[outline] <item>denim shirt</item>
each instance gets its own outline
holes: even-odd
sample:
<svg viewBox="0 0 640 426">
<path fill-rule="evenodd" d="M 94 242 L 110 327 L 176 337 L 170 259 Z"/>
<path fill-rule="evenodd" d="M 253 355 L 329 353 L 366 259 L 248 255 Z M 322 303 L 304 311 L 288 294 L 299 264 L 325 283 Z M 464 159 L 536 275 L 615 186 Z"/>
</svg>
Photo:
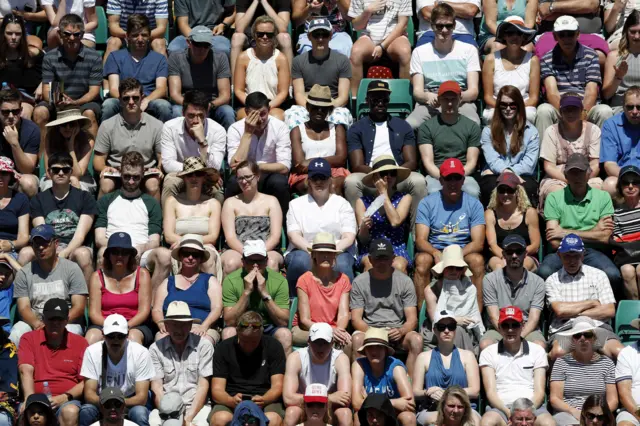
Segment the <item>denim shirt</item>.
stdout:
<svg viewBox="0 0 640 426">
<path fill-rule="evenodd" d="M 483 171 L 489 169 L 495 174 L 501 174 L 505 169 L 509 169 L 519 176 L 535 176 L 535 171 L 539 156 L 540 144 L 539 135 L 535 126 L 527 122 L 525 128 L 523 139 L 523 145 L 520 151 L 513 156 L 509 152 L 505 155 L 498 153 L 493 147 L 490 127 L 485 127 L 482 133 L 481 140 L 481 144 L 486 164 Z M 507 149 L 511 142 L 507 140 Z"/>
<path fill-rule="evenodd" d="M 369 165 L 373 159 L 371 157 L 373 152 L 376 130 L 375 124 L 368 116 L 359 120 L 352 125 L 348 132 L 347 137 L 348 153 L 358 150 L 362 150 L 364 154 L 364 164 Z M 416 146 L 415 135 L 411 127 L 406 121 L 399 118 L 388 115 L 387 121 L 387 125 L 389 132 L 389 143 L 394 157 L 397 164 L 401 165 L 405 162 L 402 151 L 404 146 Z"/>
</svg>

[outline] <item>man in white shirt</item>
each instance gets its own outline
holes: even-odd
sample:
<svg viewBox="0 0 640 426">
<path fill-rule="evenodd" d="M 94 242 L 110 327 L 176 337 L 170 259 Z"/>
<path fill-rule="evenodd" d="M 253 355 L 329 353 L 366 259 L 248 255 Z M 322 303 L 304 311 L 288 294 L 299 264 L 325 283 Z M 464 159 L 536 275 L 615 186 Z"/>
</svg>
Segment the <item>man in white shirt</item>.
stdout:
<svg viewBox="0 0 640 426">
<path fill-rule="evenodd" d="M 233 124 L 228 130 L 227 137 L 228 164 L 234 172 L 241 162 L 251 160 L 258 163 L 260 170 L 259 191 L 277 198 L 284 216 L 288 210 L 290 198 L 288 180 L 288 176 L 291 165 L 291 143 L 288 128 L 285 123 L 269 115 L 269 99 L 262 92 L 255 92 L 247 96 L 245 106 L 247 117 Z M 241 193 L 236 177 L 232 175 L 226 185 L 225 194 L 225 199 Z"/>
<path fill-rule="evenodd" d="M 100 394 L 99 400 L 100 404 L 101 420 L 95 422 L 90 426 L 136 426 L 136 423 L 129 420 L 125 419 L 125 396 L 119 388 L 111 387 L 106 387 Z"/>
<path fill-rule="evenodd" d="M 616 418 L 616 424 L 624 426 L 640 426 L 640 417 L 637 413 L 637 408 L 640 404 L 640 341 L 636 341 L 631 345 L 626 347 L 620 351 L 616 362 L 615 377 L 619 399 L 623 409 L 619 413 Z M 630 325 L 636 329 L 640 329 L 640 318 L 631 321 Z"/>
<path fill-rule="evenodd" d="M 184 117 L 178 117 L 166 122 L 163 127 L 161 142 L 162 166 L 166 174 L 163 182 L 162 199 L 162 205 L 170 195 L 177 196 L 184 188 L 184 180 L 176 175 L 184 169 L 183 161 L 189 157 L 201 157 L 207 166 L 221 172 L 226 148 L 226 132 L 222 126 L 209 117 L 210 100 L 205 93 L 198 91 L 188 91 L 184 96 L 182 112 Z M 218 191 L 215 198 L 222 203 L 223 199 L 222 192 Z"/>
<path fill-rule="evenodd" d="M 330 192 L 331 182 L 331 168 L 328 162 L 321 158 L 310 160 L 308 171 L 308 194 L 291 201 L 286 218 L 289 245 L 285 254 L 285 262 L 287 269 L 287 278 L 291 295 L 295 295 L 298 278 L 307 271 L 311 270 L 311 259 L 308 249 L 311 245 L 314 237 L 318 232 L 327 232 L 332 234 L 336 241 L 336 249 L 342 251 L 336 258 L 335 269 L 347 275 L 351 283 L 354 277 L 353 271 L 355 251 L 356 222 L 354 211 L 347 200 Z"/>
<path fill-rule="evenodd" d="M 80 413 L 80 426 L 90 425 L 99 418 L 100 391 L 108 387 L 115 387 L 121 390 L 125 398 L 125 404 L 128 409 L 127 417 L 138 426 L 149 426 L 149 411 L 146 407 L 150 383 L 155 374 L 153 364 L 148 350 L 138 343 L 127 340 L 128 332 L 127 320 L 121 315 L 113 313 L 105 319 L 103 327 L 104 341 L 95 343 L 89 346 L 85 352 L 80 375 L 85 378 L 84 395 L 85 403 L 82 407 Z"/>
<path fill-rule="evenodd" d="M 481 352 L 479 362 L 488 404 L 481 421 L 483 426 L 506 426 L 511 416 L 514 402 L 519 398 L 529 398 L 537 408 L 534 412 L 537 417 L 535 422 L 536 426 L 555 426 L 554 420 L 544 407 L 546 371 L 548 367 L 548 361 L 546 352 L 541 346 L 529 343 L 521 337 L 521 330 L 523 322 L 523 315 L 521 309 L 515 306 L 507 306 L 500 309 L 499 326 L 503 339 L 498 343 L 491 345 Z"/>
</svg>

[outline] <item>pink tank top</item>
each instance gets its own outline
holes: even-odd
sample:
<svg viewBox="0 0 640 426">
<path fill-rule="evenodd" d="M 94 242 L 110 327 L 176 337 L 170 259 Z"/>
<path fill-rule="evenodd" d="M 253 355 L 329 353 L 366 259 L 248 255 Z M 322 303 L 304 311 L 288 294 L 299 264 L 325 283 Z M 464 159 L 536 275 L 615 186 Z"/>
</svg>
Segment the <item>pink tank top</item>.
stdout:
<svg viewBox="0 0 640 426">
<path fill-rule="evenodd" d="M 102 303 L 102 314 L 105 318 L 112 314 L 120 314 L 128 321 L 136 315 L 138 311 L 138 304 L 139 300 L 138 293 L 139 287 L 138 287 L 140 267 L 136 269 L 135 285 L 133 290 L 124 294 L 119 294 L 108 291 L 106 288 L 103 271 L 99 269 L 98 274 L 101 283 Z"/>
</svg>

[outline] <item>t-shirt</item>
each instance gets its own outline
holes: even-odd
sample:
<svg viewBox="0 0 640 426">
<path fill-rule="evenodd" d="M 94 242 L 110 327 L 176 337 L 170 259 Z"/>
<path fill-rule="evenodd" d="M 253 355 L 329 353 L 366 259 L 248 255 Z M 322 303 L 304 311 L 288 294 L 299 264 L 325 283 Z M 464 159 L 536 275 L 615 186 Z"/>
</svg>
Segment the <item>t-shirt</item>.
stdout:
<svg viewBox="0 0 640 426">
<path fill-rule="evenodd" d="M 64 83 L 64 93 L 73 99 L 77 100 L 86 95 L 92 86 L 99 87 L 102 83 L 103 78 L 102 73 L 103 68 L 102 63 L 102 56 L 94 49 L 82 46 L 76 57 L 73 61 L 67 57 L 62 46 L 55 49 L 51 50 L 45 54 L 42 67 L 42 83 L 51 84 L 53 90 L 62 87 L 57 85 Z M 99 94 L 92 100 L 99 102 Z"/>
<path fill-rule="evenodd" d="M 432 43 L 426 43 L 416 48 L 411 55 L 410 70 L 410 75 L 421 74 L 424 76 L 424 90 L 429 92 L 436 93 L 443 82 L 451 80 L 456 81 L 460 86 L 462 91 L 467 90 L 467 74 L 470 72 L 481 72 L 477 48 L 470 44 L 459 41 L 454 41 L 451 52 L 444 54 L 436 51 Z"/>
<path fill-rule="evenodd" d="M 328 86 L 331 90 L 331 96 L 335 99 L 338 95 L 339 78 L 344 78 L 351 79 L 352 75 L 350 60 L 343 54 L 335 50 L 329 49 L 329 55 L 322 59 L 317 59 L 313 56 L 311 51 L 306 52 L 294 58 L 291 73 L 292 80 L 299 79 L 303 79 L 305 91 L 307 94 L 316 83 L 322 86 Z"/>
<path fill-rule="evenodd" d="M 137 423 L 135 423 L 127 419 L 124 419 L 123 422 L 124 422 L 123 426 L 138 426 Z M 101 426 L 101 422 L 99 421 L 96 422 L 91 424 L 90 426 Z"/>
<path fill-rule="evenodd" d="M 40 130 L 37 124 L 32 121 L 24 119 L 20 119 L 20 126 L 18 130 L 19 136 L 19 145 L 26 154 L 38 154 L 40 145 Z M 0 126 L 0 156 L 5 156 L 15 162 L 12 149 L 6 140 L 3 134 L 3 127 Z"/>
<path fill-rule="evenodd" d="M 632 345 L 626 347 L 620 351 L 616 361 L 615 375 L 616 383 L 627 380 L 631 380 L 631 393 L 636 404 L 640 404 L 640 351 L 639 342 L 635 341 Z"/>
<path fill-rule="evenodd" d="M 107 387 L 115 387 L 121 389 L 125 397 L 130 397 L 135 395 L 135 388 L 136 382 L 149 381 L 155 377 L 155 371 L 149 351 L 144 346 L 132 341 L 127 341 L 124 355 L 118 363 L 114 365 L 109 357 L 107 361 L 106 376 L 106 383 Z M 103 351 L 104 342 L 97 342 L 88 347 L 84 355 L 82 366 L 80 374 L 86 379 L 95 380 L 99 383 L 97 392 L 98 394 L 102 391 Z"/>
<path fill-rule="evenodd" d="M 438 168 L 446 159 L 453 158 L 457 158 L 465 165 L 467 160 L 466 156 L 468 149 L 473 147 L 477 148 L 481 148 L 481 130 L 479 125 L 461 114 L 455 124 L 449 124 L 443 121 L 441 116 L 437 115 L 421 124 L 418 130 L 418 145 L 427 144 L 433 145 L 434 159 L 434 163 Z"/>
<path fill-rule="evenodd" d="M 226 54 L 212 50 L 201 64 L 194 64 L 190 62 L 188 49 L 181 52 L 175 52 L 170 55 L 168 67 L 169 76 L 179 76 L 182 83 L 182 93 L 192 90 L 197 90 L 205 93 L 213 99 L 217 98 L 219 93 L 217 83 L 217 79 L 230 79 L 231 75 L 229 61 Z"/>
<path fill-rule="evenodd" d="M 54 196 L 52 189 L 37 194 L 31 201 L 31 218 L 44 217 L 45 223 L 54 227 L 55 233 L 62 243 L 68 244 L 72 239 L 76 231 L 81 215 L 93 215 L 97 214 L 96 202 L 93 196 L 89 192 L 81 190 L 71 186 L 69 192 L 66 197 L 60 200 Z"/>
<path fill-rule="evenodd" d="M 528 271 L 524 271 L 522 280 L 518 283 L 511 283 L 505 272 L 504 267 L 484 276 L 482 288 L 484 307 L 495 306 L 499 308 L 506 306 L 517 306 L 522 310 L 524 320 L 527 321 L 531 309 L 543 310 L 546 290 L 544 280 L 537 275 Z"/>
<path fill-rule="evenodd" d="M 109 0 L 107 3 L 107 15 L 120 15 L 119 24 L 122 29 L 126 29 L 128 18 L 133 14 L 141 14 L 147 16 L 152 30 L 156 28 L 156 19 L 168 19 L 169 15 L 168 10 L 168 0 L 148 0 L 144 1 L 132 0 Z"/>
<path fill-rule="evenodd" d="M 134 78 L 142 84 L 144 95 L 147 96 L 156 89 L 156 79 L 161 77 L 168 78 L 168 67 L 167 60 L 164 55 L 151 50 L 139 61 L 135 60 L 128 50 L 123 49 L 113 52 L 108 57 L 104 66 L 103 75 L 106 80 L 110 74 L 118 74 L 121 82 L 127 78 Z"/>
<path fill-rule="evenodd" d="M 87 285 L 81 269 L 76 263 L 64 258 L 59 258 L 57 264 L 50 273 L 44 272 L 36 261 L 31 262 L 25 265 L 16 275 L 14 282 L 14 299 L 25 297 L 29 298 L 32 310 L 40 318 L 46 302 L 50 299 L 55 298 L 65 299 L 71 308 L 71 295 L 88 295 Z"/>
<path fill-rule="evenodd" d="M 268 3 L 274 10 L 276 13 L 287 12 L 291 12 L 292 8 L 291 6 L 292 2 L 289 0 L 273 0 Z M 260 16 L 267 14 L 263 6 L 258 2 L 257 6 L 253 14 L 253 18 L 247 26 L 245 33 L 250 35 L 252 23 Z M 252 0 L 236 0 L 235 4 L 236 8 L 236 13 L 241 13 L 245 14 L 254 1 Z"/>
<path fill-rule="evenodd" d="M 299 277 L 296 287 L 304 292 L 308 296 L 310 312 L 310 318 L 313 323 L 320 322 L 325 322 L 335 328 L 336 324 L 340 300 L 343 294 L 350 292 L 352 287 L 347 276 L 341 273 L 338 278 L 331 287 L 326 287 L 316 281 L 312 272 L 308 271 Z M 293 322 L 293 326 L 298 325 L 298 313 L 296 313 Z"/>
<path fill-rule="evenodd" d="M 618 114 L 613 117 L 605 121 L 602 127 L 600 161 L 603 162 L 614 162 L 621 168 L 628 165 L 640 166 L 640 126 L 631 124 L 626 118 L 625 114 Z"/>
<path fill-rule="evenodd" d="M 35 91 L 42 80 L 42 63 L 45 53 L 41 52 L 36 56 L 31 58 L 32 67 L 25 67 L 21 58 L 10 59 L 6 59 L 6 65 L 0 72 L 0 81 L 5 82 L 14 87 L 21 90 L 23 98 L 27 96 L 33 98 Z"/>
<path fill-rule="evenodd" d="M 30 211 L 28 197 L 22 193 L 14 191 L 11 199 L 8 204 L 4 209 L 0 209 L 0 240 L 17 240 L 19 217 L 26 215 L 29 215 Z"/>
<path fill-rule="evenodd" d="M 545 131 L 540 149 L 540 158 L 557 165 L 562 165 L 566 163 L 568 156 L 574 153 L 579 153 L 584 155 L 591 159 L 600 158 L 601 138 L 601 130 L 595 125 L 585 122 L 583 123 L 583 131 L 578 139 L 571 141 L 566 140 L 562 138 L 559 132 L 559 124 L 555 124 L 547 128 Z M 587 138 L 587 131 L 589 133 Z"/>
<path fill-rule="evenodd" d="M 406 366 L 399 360 L 391 356 L 386 356 L 383 374 L 379 377 L 374 376 L 368 359 L 365 357 L 358 358 L 357 360 L 364 372 L 363 383 L 364 388 L 367 395 L 372 394 L 385 394 L 388 398 L 393 399 L 400 398 L 401 396 L 394 378 L 393 372 L 396 367 L 402 367 L 406 372 Z"/>
<path fill-rule="evenodd" d="M 271 375 L 284 375 L 286 359 L 282 345 L 271 336 L 263 335 L 260 343 L 256 350 L 250 354 L 246 354 L 239 348 L 237 336 L 226 339 L 216 345 L 213 360 L 213 378 L 221 378 L 226 379 L 226 391 L 230 396 L 239 393 L 249 395 L 264 395 L 271 387 Z"/>
<path fill-rule="evenodd" d="M 587 364 L 580 363 L 570 353 L 563 357 L 556 360 L 553 366 L 550 378 L 550 382 L 557 381 L 564 381 L 564 389 L 563 398 L 565 403 L 578 410 L 582 409 L 585 399 L 591 395 L 601 395 L 604 399 L 606 392 L 606 385 L 611 384 L 615 384 L 615 366 L 612 360 L 605 356 L 599 355 L 598 359 Z"/>
<path fill-rule="evenodd" d="M 67 0 L 65 3 L 65 13 L 62 15 L 70 14 L 74 14 L 83 18 L 85 25 L 88 21 L 85 15 L 85 8 L 91 8 L 96 6 L 96 0 Z M 55 6 L 54 7 L 57 12 L 60 2 L 59 0 L 41 0 L 40 3 L 42 6 L 49 5 Z"/>
<path fill-rule="evenodd" d="M 581 201 L 576 200 L 568 185 L 564 189 L 550 193 L 546 198 L 544 210 L 544 215 L 547 221 L 552 220 L 557 220 L 562 228 L 581 231 L 590 230 L 594 228 L 601 218 L 613 215 L 614 210 L 611 198 L 607 192 L 587 186 L 587 193 Z"/>
<path fill-rule="evenodd" d="M 419 30 L 418 34 L 428 31 L 433 31 L 430 21 L 425 20 L 421 11 L 424 7 L 433 6 L 435 5 L 435 0 L 417 0 L 416 7 L 416 13 L 419 19 Z M 456 17 L 455 21 L 456 25 L 453 34 L 469 34 L 475 36 L 475 31 L 473 21 L 473 19 L 461 19 L 460 17 Z M 476 6 L 481 10 L 481 0 L 449 0 L 448 3 L 468 3 Z"/>
<path fill-rule="evenodd" d="M 436 249 L 441 250 L 450 245 L 456 244 L 463 247 L 471 241 L 471 228 L 480 225 L 485 225 L 484 210 L 479 200 L 463 192 L 458 202 L 451 205 L 445 204 L 441 191 L 426 196 L 419 204 L 417 212 L 416 223 L 428 226 L 430 230 L 428 238 L 429 243 Z"/>
<path fill-rule="evenodd" d="M 363 321 L 370 326 L 380 328 L 388 327 L 393 328 L 401 327 L 406 321 L 404 309 L 417 306 L 417 298 L 413 282 L 408 276 L 394 269 L 391 279 L 379 280 L 372 277 L 369 272 L 364 272 L 354 279 L 350 296 L 350 309 L 363 309 Z"/>
<path fill-rule="evenodd" d="M 394 30 L 398 23 L 398 16 L 406 16 L 412 19 L 413 13 L 411 0 L 387 0 L 385 8 L 381 12 L 371 15 L 366 25 L 366 29 L 362 33 L 369 36 L 375 44 L 379 44 L 388 37 L 390 33 Z M 363 14 L 365 9 L 376 0 L 352 0 L 348 12 L 348 17 L 355 18 Z"/>
<path fill-rule="evenodd" d="M 289 310 L 289 290 L 287 280 L 278 272 L 266 268 L 266 290 L 278 307 Z M 222 293 L 223 307 L 234 307 L 244 292 L 244 278 L 247 274 L 242 267 L 226 276 L 223 282 Z M 254 291 L 249 297 L 249 302 L 248 311 L 255 311 L 261 314 L 265 324 L 274 324 L 264 303 L 260 294 Z"/>
<path fill-rule="evenodd" d="M 194 28 L 197 26 L 205 26 L 211 29 L 220 22 L 225 8 L 235 6 L 235 0 L 174 0 L 174 16 L 177 18 L 187 16 L 189 27 Z"/>
<path fill-rule="evenodd" d="M 371 158 L 371 161 L 368 166 L 372 166 L 374 161 L 381 155 L 393 155 L 389 139 L 389 133 L 387 121 L 381 122 L 374 122 L 375 128 L 375 135 Z"/>
</svg>

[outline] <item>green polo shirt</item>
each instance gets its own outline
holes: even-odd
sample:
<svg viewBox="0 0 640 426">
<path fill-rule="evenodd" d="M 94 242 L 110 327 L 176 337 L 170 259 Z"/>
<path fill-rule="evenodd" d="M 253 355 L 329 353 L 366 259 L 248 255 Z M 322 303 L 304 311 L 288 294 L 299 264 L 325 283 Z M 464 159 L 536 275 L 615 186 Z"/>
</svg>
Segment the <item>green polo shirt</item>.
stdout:
<svg viewBox="0 0 640 426">
<path fill-rule="evenodd" d="M 280 273 L 266 268 L 266 290 L 280 308 L 289 310 L 289 290 L 287 281 Z M 223 282 L 223 291 L 222 298 L 224 307 L 234 307 L 239 300 L 244 290 L 244 284 L 243 280 L 247 273 L 242 268 L 233 272 L 226 276 Z M 265 325 L 274 324 L 268 313 L 268 311 L 259 293 L 254 291 L 250 296 L 249 301 L 248 311 L 254 311 L 260 313 L 264 320 Z"/>
<path fill-rule="evenodd" d="M 589 187 L 586 196 L 580 201 L 576 200 L 568 185 L 563 190 L 555 191 L 548 195 L 545 202 L 544 213 L 546 220 L 557 220 L 562 228 L 580 231 L 584 231 L 593 229 L 602 217 L 612 216 L 614 212 L 612 201 L 610 195 L 605 191 Z"/>
</svg>

